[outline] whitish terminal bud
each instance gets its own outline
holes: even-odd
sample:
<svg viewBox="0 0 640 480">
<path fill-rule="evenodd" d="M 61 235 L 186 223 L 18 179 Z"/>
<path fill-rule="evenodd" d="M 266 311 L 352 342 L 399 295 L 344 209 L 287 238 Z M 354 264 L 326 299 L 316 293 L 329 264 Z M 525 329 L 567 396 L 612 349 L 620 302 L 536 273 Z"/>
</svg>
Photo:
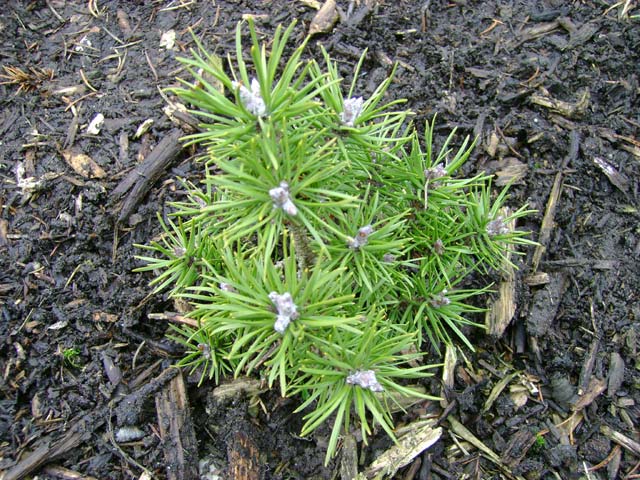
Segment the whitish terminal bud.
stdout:
<svg viewBox="0 0 640 480">
<path fill-rule="evenodd" d="M 440 256 L 444 254 L 445 250 L 445 248 L 444 244 L 442 240 L 438 238 L 434 243 L 433 248 L 434 252 L 438 255 Z"/>
<path fill-rule="evenodd" d="M 275 208 L 281 208 L 288 214 L 293 216 L 297 215 L 297 209 L 295 205 L 292 201 L 290 197 L 289 191 L 289 187 L 288 182 L 282 181 L 278 187 L 273 188 L 269 190 L 269 194 L 273 202 Z"/>
<path fill-rule="evenodd" d="M 447 175 L 447 171 L 442 162 L 441 162 L 436 165 L 424 171 L 425 176 L 427 180 L 436 180 L 442 177 Z"/>
<path fill-rule="evenodd" d="M 178 246 L 177 246 L 173 248 L 173 252 L 176 257 L 181 257 L 186 255 L 187 251 L 184 247 Z"/>
<path fill-rule="evenodd" d="M 299 316 L 296 305 L 293 302 L 292 295 L 288 292 L 281 294 L 274 292 L 270 292 L 269 298 L 276 308 L 277 313 L 277 317 L 273 327 L 278 333 L 283 334 L 291 321 L 297 319 Z"/>
<path fill-rule="evenodd" d="M 380 392 L 385 391 L 381 384 L 377 381 L 375 373 L 373 370 L 364 370 L 362 371 L 357 371 L 347 377 L 346 382 L 348 384 L 357 385 L 363 388 L 369 389 L 373 392 Z"/>
<path fill-rule="evenodd" d="M 439 181 L 439 179 L 447 175 L 447 171 L 442 162 L 441 162 L 430 168 L 424 170 L 424 174 L 426 179 L 424 191 L 424 205 L 425 211 L 428 207 L 428 197 L 429 183 L 432 182 L 436 185 Z"/>
<path fill-rule="evenodd" d="M 508 234 L 510 231 L 502 216 L 498 216 L 496 219 L 488 223 L 486 227 L 486 231 L 489 236 L 504 235 Z"/>
<path fill-rule="evenodd" d="M 367 244 L 369 236 L 375 231 L 370 224 L 359 229 L 357 234 L 355 238 L 349 238 L 348 245 L 353 249 L 357 249 Z"/>
<path fill-rule="evenodd" d="M 211 359 L 211 349 L 209 345 L 204 343 L 199 343 L 197 347 L 198 349 L 201 353 L 206 359 Z"/>
<path fill-rule="evenodd" d="M 219 284 L 219 288 L 223 291 L 231 293 L 237 293 L 236 289 L 231 285 L 227 283 L 223 282 L 220 282 Z"/>
<path fill-rule="evenodd" d="M 247 88 L 239 82 L 233 81 L 231 85 L 239 90 L 240 99 L 247 110 L 252 114 L 259 117 L 265 115 L 266 111 L 266 105 L 261 95 L 259 82 L 254 78 L 251 82 L 250 89 Z"/>
<path fill-rule="evenodd" d="M 446 288 L 439 293 L 433 296 L 430 301 L 431 306 L 435 308 L 439 308 L 450 304 L 451 300 L 446 296 L 447 292 Z"/>
<path fill-rule="evenodd" d="M 340 114 L 340 118 L 343 124 L 350 127 L 353 127 L 356 120 L 362 112 L 364 102 L 362 97 L 358 97 L 354 98 L 344 99 L 343 110 L 344 111 Z"/>
</svg>

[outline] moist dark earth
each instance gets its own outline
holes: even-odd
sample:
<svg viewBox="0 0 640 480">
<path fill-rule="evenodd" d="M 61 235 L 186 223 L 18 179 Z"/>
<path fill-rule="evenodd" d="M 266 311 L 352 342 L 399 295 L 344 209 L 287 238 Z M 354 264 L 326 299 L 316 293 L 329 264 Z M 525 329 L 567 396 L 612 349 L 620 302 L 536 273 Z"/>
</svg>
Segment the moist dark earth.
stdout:
<svg viewBox="0 0 640 480">
<path fill-rule="evenodd" d="M 233 50 L 236 23 L 251 14 L 259 34 L 267 43 L 276 26 L 297 20 L 291 48 L 302 42 L 318 12 L 311 1 L 76 1 L 4 2 L 1 12 L 0 89 L 0 468 L 5 478 L 242 478 L 284 479 L 339 478 L 341 457 L 323 467 L 326 430 L 300 439 L 301 414 L 293 414 L 297 401 L 260 389 L 221 400 L 217 385 L 171 367 L 180 357 L 180 347 L 164 337 L 173 303 L 147 286 L 152 276 L 135 272 L 139 247 L 161 233 L 155 212 L 168 213 L 167 202 L 183 198 L 180 178 L 196 181 L 203 175 L 197 149 L 183 149 L 159 174 L 127 215 L 121 215 L 127 192 L 118 199 L 118 185 L 179 127 L 164 111 L 172 97 L 162 92 L 187 75 L 176 59 L 194 46 L 190 28 L 209 50 L 222 57 Z M 545 247 L 524 250 L 515 279 L 515 313 L 505 332 L 492 335 L 479 328 L 467 331 L 477 351 L 459 348 L 451 377 L 444 386 L 441 373 L 424 385 L 443 401 L 416 404 L 395 418 L 398 427 L 424 417 L 436 418 L 443 433 L 431 448 L 418 452 L 392 476 L 404 479 L 640 479 L 639 392 L 640 240 L 638 194 L 640 151 L 640 7 L 635 1 L 446 1 L 338 0 L 336 21 L 311 38 L 306 56 L 320 58 L 319 43 L 336 59 L 347 81 L 364 48 L 368 50 L 356 94 L 366 96 L 398 65 L 387 98 L 405 98 L 419 129 L 437 113 L 436 146 L 455 128 L 457 145 L 468 135 L 479 140 L 464 173 L 496 173 L 497 183 L 515 180 L 509 204 L 516 208 L 525 203 L 537 211 L 519 226 Z M 360 472 L 393 444 L 381 433 L 366 446 L 357 443 Z M 88 127 L 98 113 L 105 118 L 97 132 Z M 431 362 L 441 361 L 433 352 L 425 352 Z M 174 431 L 166 424 L 182 421 Z"/>
</svg>

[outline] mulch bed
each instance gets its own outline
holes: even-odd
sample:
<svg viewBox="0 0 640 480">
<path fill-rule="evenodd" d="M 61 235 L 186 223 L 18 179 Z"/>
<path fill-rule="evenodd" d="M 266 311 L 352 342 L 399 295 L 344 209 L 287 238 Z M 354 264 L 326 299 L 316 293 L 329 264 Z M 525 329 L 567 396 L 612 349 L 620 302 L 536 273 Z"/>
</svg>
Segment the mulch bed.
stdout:
<svg viewBox="0 0 640 480">
<path fill-rule="evenodd" d="M 319 42 L 326 47 L 347 79 L 365 47 L 369 50 L 357 88 L 365 97 L 398 64 L 389 98 L 405 97 L 419 127 L 437 113 L 438 143 L 455 127 L 460 143 L 466 135 L 478 138 L 478 145 L 465 170 L 495 173 L 497 186 L 514 180 L 511 204 L 529 203 L 537 212 L 518 228 L 529 229 L 541 246 L 526 252 L 512 278 L 495 278 L 495 292 L 488 301 L 499 306 L 486 320 L 488 332 L 469 330 L 477 351 L 450 348 L 444 376 L 424 385 L 443 402 L 413 405 L 396 422 L 417 436 L 417 422 L 429 420 L 439 433 L 427 447 L 408 456 L 394 479 L 640 479 L 639 396 L 640 241 L 638 195 L 640 151 L 640 5 L 627 0 L 610 7 L 601 1 L 487 1 L 341 0 L 318 16 L 319 1 L 243 0 L 130 2 L 49 0 L 5 3 L 0 13 L 0 31 L 5 39 L 0 54 L 0 466 L 0 478 L 124 479 L 163 478 L 300 479 L 350 477 L 354 468 L 372 477 L 371 463 L 393 445 L 381 434 L 366 447 L 346 437 L 342 455 L 323 467 L 325 432 L 302 439 L 295 401 L 266 390 L 257 379 L 244 379 L 219 386 L 171 367 L 180 356 L 180 347 L 164 337 L 175 307 L 166 297 L 150 295 L 147 275 L 133 273 L 139 248 L 160 232 L 155 214 L 184 195 L 179 179 L 199 180 L 198 151 L 180 148 L 178 140 L 189 128 L 188 117 L 166 110 L 173 98 L 162 92 L 185 73 L 176 59 L 194 45 L 189 29 L 222 58 L 233 49 L 236 23 L 250 14 L 266 40 L 278 24 L 299 20 L 293 37 L 300 43 L 312 26 L 316 31 L 306 55 L 319 57 Z"/>
</svg>

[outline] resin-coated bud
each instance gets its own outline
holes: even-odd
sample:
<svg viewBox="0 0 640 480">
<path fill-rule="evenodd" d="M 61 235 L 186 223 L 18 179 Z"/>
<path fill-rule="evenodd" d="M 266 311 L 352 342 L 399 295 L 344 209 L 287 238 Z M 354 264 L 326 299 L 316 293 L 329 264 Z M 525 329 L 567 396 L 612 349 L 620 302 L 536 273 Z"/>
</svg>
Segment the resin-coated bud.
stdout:
<svg viewBox="0 0 640 480">
<path fill-rule="evenodd" d="M 236 289 L 231 285 L 227 283 L 223 282 L 220 282 L 219 285 L 220 290 L 231 293 L 237 293 Z"/>
<path fill-rule="evenodd" d="M 364 102 L 362 97 L 353 98 L 345 99 L 343 106 L 343 111 L 340 115 L 341 122 L 346 126 L 353 127 L 355 122 L 361 113 L 363 108 L 363 104 Z"/>
<path fill-rule="evenodd" d="M 436 165 L 424 171 L 425 176 L 427 180 L 436 180 L 447 175 L 447 171 L 442 162 L 441 162 Z"/>
<path fill-rule="evenodd" d="M 202 356 L 206 358 L 207 359 L 211 359 L 211 349 L 209 345 L 204 343 L 199 343 L 197 346 L 198 350 L 201 352 Z"/>
<path fill-rule="evenodd" d="M 357 249 L 367 244 L 369 236 L 375 231 L 370 224 L 359 229 L 358 233 L 355 238 L 350 238 L 348 241 L 348 245 L 353 249 Z"/>
<path fill-rule="evenodd" d="M 296 305 L 293 302 L 292 295 L 288 292 L 281 294 L 274 292 L 270 292 L 269 298 L 276 308 L 277 313 L 277 317 L 273 327 L 278 333 L 283 334 L 291 321 L 297 319 L 299 316 Z"/>
<path fill-rule="evenodd" d="M 434 243 L 433 245 L 433 249 L 436 254 L 440 256 L 442 256 L 443 255 L 445 251 L 445 247 L 443 242 L 441 239 L 437 239 Z"/>
<path fill-rule="evenodd" d="M 447 290 L 446 289 L 441 292 L 435 295 L 434 295 L 430 301 L 431 306 L 435 308 L 439 308 L 450 304 L 451 300 L 446 296 L 447 292 Z"/>
<path fill-rule="evenodd" d="M 290 197 L 289 191 L 289 187 L 288 182 L 282 181 L 278 187 L 273 188 L 269 190 L 269 194 L 273 202 L 275 208 L 280 208 L 286 213 L 292 216 L 297 215 L 297 209 Z"/>
<path fill-rule="evenodd" d="M 250 89 L 247 88 L 239 82 L 233 81 L 231 85 L 239 90 L 240 99 L 247 110 L 253 115 L 260 117 L 266 114 L 266 105 L 261 95 L 259 82 L 254 78 L 251 82 Z"/>
<path fill-rule="evenodd" d="M 504 235 L 509 234 L 510 230 L 503 218 L 504 217 L 499 216 L 494 220 L 488 223 L 486 227 L 486 231 L 489 236 Z"/>
<path fill-rule="evenodd" d="M 357 371 L 347 377 L 346 382 L 348 384 L 357 385 L 363 388 L 369 389 L 373 392 L 380 392 L 385 391 L 381 384 L 377 381 L 375 373 L 373 370 L 364 370 L 362 371 Z"/>
</svg>

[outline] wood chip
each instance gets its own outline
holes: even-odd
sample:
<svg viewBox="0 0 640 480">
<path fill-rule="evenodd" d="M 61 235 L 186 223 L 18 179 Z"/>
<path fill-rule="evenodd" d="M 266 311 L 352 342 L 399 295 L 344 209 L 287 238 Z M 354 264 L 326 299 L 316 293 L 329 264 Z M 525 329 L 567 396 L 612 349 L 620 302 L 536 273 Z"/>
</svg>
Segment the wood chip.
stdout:
<svg viewBox="0 0 640 480">
<path fill-rule="evenodd" d="M 602 433 L 610 439 L 624 448 L 633 453 L 637 456 L 640 456 L 640 444 L 634 440 L 614 430 L 605 424 L 600 427 L 601 434 Z"/>
<path fill-rule="evenodd" d="M 326 0 L 311 22 L 308 35 L 311 36 L 320 33 L 327 33 L 333 28 L 339 17 L 335 0 Z"/>
<path fill-rule="evenodd" d="M 138 427 L 134 426 L 125 426 L 117 429 L 114 434 L 115 441 L 118 443 L 126 443 L 136 441 L 141 439 L 145 437 L 146 433 Z"/>
<path fill-rule="evenodd" d="M 86 133 L 89 135 L 98 135 L 100 132 L 105 119 L 104 115 L 98 112 L 86 128 Z"/>
<path fill-rule="evenodd" d="M 43 472 L 57 479 L 68 480 L 98 480 L 92 476 L 88 476 L 72 470 L 56 465 L 52 465 L 44 468 Z"/>
<path fill-rule="evenodd" d="M 8 244 L 8 239 L 7 239 L 9 223 L 8 220 L 4 219 L 0 219 L 0 247 L 5 246 Z"/>
<path fill-rule="evenodd" d="M 315 0 L 299 0 L 302 4 L 313 9 L 318 10 L 321 8 L 321 4 L 319 1 Z"/>
<path fill-rule="evenodd" d="M 506 376 L 501 380 L 495 384 L 485 402 L 482 412 L 483 413 L 487 412 L 502 392 L 511 382 L 515 378 L 517 374 L 513 373 Z"/>
<path fill-rule="evenodd" d="M 104 369 L 107 376 L 110 382 L 114 386 L 119 385 L 123 378 L 123 375 L 121 370 L 111 357 L 107 353 L 103 351 L 102 354 L 102 360 Z"/>
<path fill-rule="evenodd" d="M 622 385 L 624 379 L 625 367 L 624 360 L 618 352 L 612 352 L 610 356 L 609 369 L 607 380 L 607 394 L 609 397 L 613 397 Z"/>
<path fill-rule="evenodd" d="M 160 435 L 165 459 L 167 480 L 199 480 L 198 467 L 198 446 L 192 421 L 184 381 L 181 373 L 180 373 L 167 384 L 156 397 L 156 408 Z"/>
<path fill-rule="evenodd" d="M 34 419 L 40 419 L 44 414 L 43 410 L 42 409 L 42 405 L 40 399 L 40 392 L 37 392 L 34 396 L 31 401 L 31 414 Z"/>
<path fill-rule="evenodd" d="M 590 380 L 592 376 L 594 366 L 599 348 L 599 339 L 595 338 L 592 342 L 590 347 L 583 362 L 583 365 L 580 374 L 578 386 L 578 394 L 582 395 L 587 388 Z"/>
<path fill-rule="evenodd" d="M 512 256 L 512 250 L 508 249 L 506 259 L 503 265 L 503 278 L 498 287 L 498 295 L 494 302 L 488 306 L 487 312 L 485 316 L 485 325 L 488 333 L 497 338 L 501 337 L 513 318 L 516 310 L 515 295 L 515 273 L 513 265 L 509 262 Z M 507 225 L 511 231 L 515 230 L 515 220 L 511 220 Z M 504 208 L 499 213 L 504 217 L 508 217 L 509 213 L 508 209 Z"/>
<path fill-rule="evenodd" d="M 399 433 L 398 442 L 389 449 L 381 454 L 368 468 L 365 473 L 367 478 L 371 478 L 376 477 L 381 474 L 391 479 L 397 471 L 411 462 L 419 455 L 434 444 L 442 436 L 442 428 L 435 426 L 435 420 L 421 420 L 407 425 L 402 430 L 402 434 Z"/>
<path fill-rule="evenodd" d="M 239 398 L 242 396 L 247 396 L 249 397 L 260 394 L 266 390 L 261 381 L 247 377 L 240 377 L 230 382 L 221 384 L 213 390 L 212 395 L 213 399 L 219 402 L 224 402 L 230 400 Z"/>
<path fill-rule="evenodd" d="M 627 177 L 621 174 L 610 164 L 603 159 L 598 157 L 594 157 L 593 161 L 603 172 L 614 186 L 624 193 L 628 193 L 629 181 Z"/>
<path fill-rule="evenodd" d="M 516 310 L 515 295 L 515 280 L 505 280 L 500 283 L 498 287 L 498 297 L 488 308 L 485 318 L 485 325 L 489 334 L 497 338 L 501 337 L 514 316 Z"/>
<path fill-rule="evenodd" d="M 587 388 L 583 395 L 579 396 L 576 402 L 572 406 L 572 411 L 579 411 L 585 408 L 591 404 L 599 395 L 603 393 L 606 388 L 606 383 L 603 379 L 594 378 L 591 379 Z"/>
<path fill-rule="evenodd" d="M 548 109 L 552 112 L 557 113 L 568 118 L 577 118 L 583 116 L 586 112 L 590 103 L 590 93 L 588 89 L 585 89 L 579 96 L 578 100 L 574 103 L 568 102 L 553 98 L 547 95 L 533 94 L 529 97 L 532 103 Z"/>
<path fill-rule="evenodd" d="M 562 191 L 563 177 L 561 172 L 558 172 L 555 177 L 553 186 L 549 195 L 542 223 L 538 240 L 538 245 L 534 252 L 532 263 L 532 270 L 536 272 L 547 245 L 550 239 L 554 224 L 554 220 L 558 202 Z"/>
<path fill-rule="evenodd" d="M 544 272 L 538 272 L 531 275 L 526 276 L 523 280 L 526 285 L 533 286 L 539 286 L 544 285 L 548 283 L 550 278 L 548 273 Z"/>
<path fill-rule="evenodd" d="M 61 320 L 52 324 L 47 327 L 48 330 L 60 330 L 64 328 L 68 325 L 68 320 Z"/>
<path fill-rule="evenodd" d="M 527 429 L 518 429 L 510 438 L 507 446 L 504 450 L 501 456 L 501 461 L 511 469 L 519 464 L 523 459 L 535 441 L 536 439 L 536 435 Z"/>
<path fill-rule="evenodd" d="M 496 177 L 495 186 L 504 186 L 514 184 L 521 184 L 528 171 L 528 165 L 513 157 L 507 157 L 498 163 L 498 169 L 495 173 Z"/>
<path fill-rule="evenodd" d="M 106 177 L 106 172 L 89 156 L 85 154 L 75 152 L 69 149 L 67 149 L 62 151 L 62 155 L 67 164 L 78 174 L 86 178 L 102 178 Z"/>
<path fill-rule="evenodd" d="M 525 386 L 521 385 L 510 385 L 509 390 L 509 397 L 517 409 L 519 409 L 524 406 L 528 402 L 529 394 L 528 390 Z"/>
<path fill-rule="evenodd" d="M 119 318 L 118 315 L 100 311 L 99 311 L 92 313 L 92 319 L 96 322 L 100 321 L 109 323 L 113 323 L 117 322 Z"/>
<path fill-rule="evenodd" d="M 183 133 L 181 129 L 174 129 L 167 133 L 140 165 L 139 165 L 123 179 L 113 191 L 111 201 L 112 203 L 118 201 L 125 193 L 129 192 L 122 204 L 118 218 L 118 223 L 121 224 L 126 221 L 149 190 L 177 157 L 181 149 L 180 138 Z"/>
<path fill-rule="evenodd" d="M 457 363 L 457 359 L 456 346 L 449 344 L 446 345 L 442 377 L 443 384 L 446 388 L 453 389 L 455 381 L 455 368 Z"/>
<path fill-rule="evenodd" d="M 152 118 L 148 118 L 150 119 L 147 119 L 139 125 L 135 133 L 133 138 L 136 140 L 140 138 L 144 134 L 148 132 L 153 124 L 154 124 L 154 120 Z"/>
<path fill-rule="evenodd" d="M 527 329 L 529 334 L 535 337 L 539 337 L 543 336 L 548 332 L 555 317 L 560 304 L 560 300 L 564 293 L 566 286 L 566 274 L 562 272 L 556 272 L 550 276 L 550 281 L 545 287 L 535 292 L 533 299 L 533 303 L 527 318 Z"/>
<path fill-rule="evenodd" d="M 358 477 L 358 453 L 356 440 L 352 434 L 348 434 L 344 437 L 341 451 L 340 472 L 340 476 L 341 480 L 352 480 Z"/>
<path fill-rule="evenodd" d="M 118 25 L 125 37 L 129 37 L 131 35 L 132 31 L 128 15 L 125 10 L 119 8 L 116 12 L 116 16 L 118 21 Z"/>
<path fill-rule="evenodd" d="M 228 480 L 257 480 L 262 478 L 260 470 L 260 453 L 251 437 L 242 431 L 237 431 L 228 446 L 227 452 L 228 468 Z"/>
<path fill-rule="evenodd" d="M 521 32 L 520 37 L 519 44 L 535 39 L 539 37 L 547 34 L 553 31 L 559 27 L 559 23 L 556 21 L 546 23 L 542 23 L 525 29 Z"/>
</svg>

